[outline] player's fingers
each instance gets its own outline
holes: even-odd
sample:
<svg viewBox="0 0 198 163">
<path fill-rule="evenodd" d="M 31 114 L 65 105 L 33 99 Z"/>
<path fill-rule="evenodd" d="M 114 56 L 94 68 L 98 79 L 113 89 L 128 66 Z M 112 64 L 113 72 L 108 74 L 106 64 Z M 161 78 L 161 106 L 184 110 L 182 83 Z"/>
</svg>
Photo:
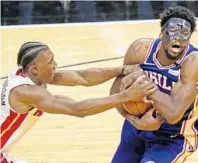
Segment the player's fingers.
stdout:
<svg viewBox="0 0 198 163">
<path fill-rule="evenodd" d="M 154 87 L 151 89 L 147 90 L 146 94 L 147 92 L 147 96 L 154 93 L 154 92 L 158 90 L 156 89 L 158 88 Z"/>
<path fill-rule="evenodd" d="M 155 103 L 151 100 L 148 100 L 147 97 L 144 97 L 143 100 L 144 103 L 153 105 Z"/>
<path fill-rule="evenodd" d="M 135 85 L 143 83 L 144 80 L 143 79 L 147 76 L 143 75 L 140 75 L 142 76 L 138 77 L 132 85 L 132 86 L 136 86 Z"/>
<path fill-rule="evenodd" d="M 126 87 L 125 83 L 121 83 L 120 90 L 120 92 L 124 91 L 126 88 Z"/>
<path fill-rule="evenodd" d="M 154 85 L 152 81 L 150 81 L 144 80 L 142 83 L 142 88 L 145 88 L 150 87 L 148 88 L 154 87 Z"/>
<path fill-rule="evenodd" d="M 123 84 L 121 84 L 120 87 L 120 92 L 124 91 L 123 90 Z"/>
<path fill-rule="evenodd" d="M 120 91 L 124 91 L 125 90 L 130 86 L 131 86 L 131 83 L 128 81 L 123 81 L 121 82 Z"/>
<path fill-rule="evenodd" d="M 164 120 L 162 116 L 159 114 L 157 115 L 157 119 L 160 123 L 161 122 Z"/>
<path fill-rule="evenodd" d="M 125 75 L 127 75 L 135 71 L 134 68 L 135 67 L 129 67 L 132 65 L 128 66 L 125 66 L 123 73 Z"/>
<path fill-rule="evenodd" d="M 143 89 L 148 90 L 155 88 L 155 85 L 151 83 L 147 83 L 149 84 L 144 84 L 142 87 Z"/>
<path fill-rule="evenodd" d="M 123 90 L 127 88 L 131 85 L 132 85 L 133 79 L 132 81 L 131 75 L 127 75 L 129 76 L 125 76 L 121 81 L 122 88 L 121 86 L 122 90 Z"/>
<path fill-rule="evenodd" d="M 197 83 L 197 87 L 196 87 L 198 90 L 198 81 Z"/>
<path fill-rule="evenodd" d="M 154 110 L 153 113 L 153 117 L 159 121 L 159 122 L 163 122 L 164 120 L 164 118 L 159 114 L 157 110 Z"/>
</svg>

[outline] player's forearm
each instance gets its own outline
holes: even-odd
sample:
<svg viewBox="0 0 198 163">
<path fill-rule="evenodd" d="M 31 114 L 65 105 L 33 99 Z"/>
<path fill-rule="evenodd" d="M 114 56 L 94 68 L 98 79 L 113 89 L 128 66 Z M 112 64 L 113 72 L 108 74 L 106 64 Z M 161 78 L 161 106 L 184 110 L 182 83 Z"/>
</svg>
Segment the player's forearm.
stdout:
<svg viewBox="0 0 198 163">
<path fill-rule="evenodd" d="M 188 108 L 192 102 L 193 102 L 192 97 L 184 95 L 183 95 L 182 99 L 177 99 L 177 97 L 173 97 L 164 93 L 160 92 L 161 91 L 156 91 L 156 92 L 149 96 L 149 100 L 150 99 L 154 101 L 154 106 L 161 116 L 167 120 L 170 124 L 174 124 L 178 122 L 183 116 L 186 110 L 186 108 Z M 186 98 L 189 98 L 189 100 L 186 100 Z M 193 96 L 193 92 L 192 95 L 190 96 Z M 185 103 L 184 101 L 185 99 Z"/>
<path fill-rule="evenodd" d="M 93 68 L 81 70 L 73 70 L 57 71 L 55 74 L 53 80 L 49 83 L 52 84 L 56 85 L 75 86 L 79 85 L 86 86 L 91 86 L 101 84 L 121 74 L 123 70 L 123 66 L 119 67 L 111 68 Z"/>
<path fill-rule="evenodd" d="M 77 73 L 83 78 L 86 83 L 82 83 L 82 85 L 84 84 L 86 86 L 91 86 L 101 84 L 121 74 L 122 74 L 123 68 L 124 67 L 115 67 L 113 68 L 96 68 L 92 69 L 78 70 Z"/>
<path fill-rule="evenodd" d="M 70 115 L 78 117 L 83 117 L 99 113 L 103 112 L 112 108 L 122 103 L 123 102 L 129 101 L 129 98 L 126 97 L 124 93 L 119 93 L 114 95 L 102 98 L 101 98 L 88 99 L 80 101 L 76 101 L 67 97 L 62 97 L 64 96 L 58 97 L 60 96 L 55 96 L 55 98 L 49 101 L 40 101 L 42 102 L 36 105 L 37 108 L 41 108 L 41 111 L 53 114 L 63 114 Z"/>
<path fill-rule="evenodd" d="M 121 104 L 123 102 L 127 101 L 127 100 L 122 93 L 120 93 L 108 97 L 100 98 L 90 99 L 77 102 L 71 102 L 66 104 L 67 107 L 74 111 L 74 116 L 75 114 L 79 115 L 79 114 L 84 117 L 85 116 L 87 116 L 97 114 L 103 112 L 112 108 L 116 106 L 117 105 Z"/>
<path fill-rule="evenodd" d="M 171 97 L 171 96 L 168 95 L 160 92 L 161 91 L 156 91 L 156 92 L 149 96 L 149 99 L 155 102 L 153 103 L 155 104 L 153 104 L 156 109 L 157 111 L 158 109 L 159 114 L 163 117 L 169 122 L 171 123 L 173 120 L 173 119 L 175 112 L 175 108 L 179 107 L 177 106 L 176 105 L 173 101 Z"/>
</svg>

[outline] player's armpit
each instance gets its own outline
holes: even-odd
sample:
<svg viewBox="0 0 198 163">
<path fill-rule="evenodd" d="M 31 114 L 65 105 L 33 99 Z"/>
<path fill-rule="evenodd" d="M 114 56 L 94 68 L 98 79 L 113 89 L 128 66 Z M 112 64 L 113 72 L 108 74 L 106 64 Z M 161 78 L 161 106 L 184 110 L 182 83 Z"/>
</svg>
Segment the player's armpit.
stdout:
<svg viewBox="0 0 198 163">
<path fill-rule="evenodd" d="M 198 91 L 196 88 L 196 84 L 198 80 L 198 55 L 196 54 L 192 54 L 183 64 L 181 68 L 181 80 L 179 81 L 174 85 L 170 96 L 166 94 L 159 91 L 157 91 L 153 94 L 149 96 L 149 99 L 153 100 L 155 108 L 159 111 L 159 114 L 163 116 L 170 124 L 174 124 L 181 120 L 181 119 L 188 108 L 193 102 L 195 100 L 197 93 L 198 95 Z"/>
</svg>

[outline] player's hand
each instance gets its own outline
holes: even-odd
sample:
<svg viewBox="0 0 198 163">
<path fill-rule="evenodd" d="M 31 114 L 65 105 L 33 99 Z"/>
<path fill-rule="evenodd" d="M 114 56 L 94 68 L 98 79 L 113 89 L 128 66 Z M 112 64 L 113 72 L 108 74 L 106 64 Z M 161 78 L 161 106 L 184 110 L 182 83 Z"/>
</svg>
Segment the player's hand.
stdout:
<svg viewBox="0 0 198 163">
<path fill-rule="evenodd" d="M 127 75 L 133 72 L 138 71 L 144 71 L 140 68 L 139 64 L 134 64 L 136 65 L 124 65 L 123 68 L 122 74 L 125 75 Z"/>
<path fill-rule="evenodd" d="M 153 83 L 152 81 L 144 81 L 145 76 L 143 75 L 139 77 L 130 87 L 123 91 L 125 98 L 126 98 L 130 101 L 141 101 L 146 97 L 153 93 L 157 90 L 157 88 Z"/>
<path fill-rule="evenodd" d="M 136 71 L 135 71 L 125 76 L 121 81 L 120 91 L 122 91 L 126 89 L 133 84 L 135 80 L 141 76 L 145 76 L 145 78 L 143 79 L 148 80 L 148 76 L 147 78 L 146 75 L 142 70 L 138 70 Z"/>
<path fill-rule="evenodd" d="M 146 130 L 151 131 L 158 130 L 163 122 L 164 121 L 163 116 L 162 118 L 159 114 L 155 113 L 155 109 L 153 108 L 149 110 L 140 118 L 136 117 L 135 120 L 132 121 L 133 125 L 139 130 Z M 129 120 L 129 117 L 128 118 Z"/>
</svg>

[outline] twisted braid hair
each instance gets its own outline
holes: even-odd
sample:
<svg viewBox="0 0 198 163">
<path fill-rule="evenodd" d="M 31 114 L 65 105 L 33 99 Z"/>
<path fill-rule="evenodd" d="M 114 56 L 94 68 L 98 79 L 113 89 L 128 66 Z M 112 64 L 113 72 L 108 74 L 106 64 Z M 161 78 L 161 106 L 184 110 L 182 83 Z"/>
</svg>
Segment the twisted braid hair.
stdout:
<svg viewBox="0 0 198 163">
<path fill-rule="evenodd" d="M 49 48 L 46 44 L 39 42 L 27 42 L 23 44 L 20 49 L 18 53 L 17 64 L 19 66 L 20 66 L 25 69 L 28 65 L 32 63 L 32 61 L 34 61 L 37 56 L 41 54 L 44 50 L 49 49 Z"/>
</svg>

